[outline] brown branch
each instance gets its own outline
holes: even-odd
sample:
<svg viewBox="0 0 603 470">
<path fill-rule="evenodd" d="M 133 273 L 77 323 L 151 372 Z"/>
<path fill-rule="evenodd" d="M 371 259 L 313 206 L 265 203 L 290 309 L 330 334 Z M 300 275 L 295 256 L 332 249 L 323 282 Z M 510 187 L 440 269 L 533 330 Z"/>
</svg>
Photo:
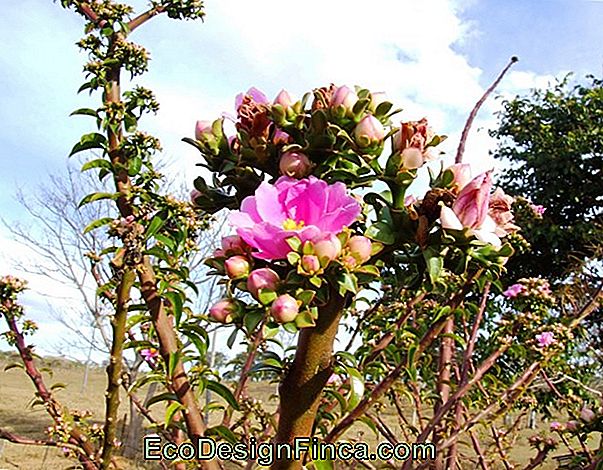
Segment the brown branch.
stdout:
<svg viewBox="0 0 603 470">
<path fill-rule="evenodd" d="M 137 28 L 155 16 L 163 12 L 164 8 L 161 6 L 157 6 L 141 14 L 135 18 L 130 21 L 127 25 L 130 33 Z"/>
<path fill-rule="evenodd" d="M 23 363 L 27 374 L 33 383 L 38 395 L 45 405 L 46 410 L 56 424 L 67 430 L 66 422 L 64 422 L 62 406 L 55 399 L 45 384 L 42 376 L 35 364 L 31 352 L 32 348 L 26 345 L 24 337 L 17 324 L 15 317 L 9 313 L 5 313 L 4 317 L 13 336 L 14 341 Z M 96 454 L 96 450 L 85 434 L 78 427 L 72 426 L 68 430 L 70 436 L 69 441 L 70 444 L 80 448 L 79 459 L 85 470 L 96 470 L 98 467 L 94 460 Z"/>
<path fill-rule="evenodd" d="M 463 129 L 456 156 L 455 163 L 461 163 L 463 158 L 467 138 L 478 111 L 489 96 L 496 88 L 512 65 L 518 61 L 518 57 L 512 56 L 510 61 L 497 78 L 478 101 L 472 110 Z"/>
<path fill-rule="evenodd" d="M 0 428 L 0 439 L 6 440 L 12 443 L 22 445 L 41 446 L 63 448 L 71 450 L 86 457 L 83 453 L 84 452 L 80 446 L 58 441 L 34 439 L 18 435 L 4 429 Z"/>
<path fill-rule="evenodd" d="M 130 300 L 130 294 L 135 278 L 135 272 L 129 269 L 122 273 L 122 277 L 117 291 L 116 308 L 112 323 L 113 335 L 109 363 L 107 367 L 108 381 L 106 395 L 106 405 L 103 442 L 100 462 L 102 470 L 106 470 L 111 463 L 113 451 L 117 444 L 116 434 L 117 416 L 120 401 L 119 390 L 122 379 L 123 355 L 123 348 L 126 332 L 126 324 L 128 312 L 128 304 Z"/>
</svg>

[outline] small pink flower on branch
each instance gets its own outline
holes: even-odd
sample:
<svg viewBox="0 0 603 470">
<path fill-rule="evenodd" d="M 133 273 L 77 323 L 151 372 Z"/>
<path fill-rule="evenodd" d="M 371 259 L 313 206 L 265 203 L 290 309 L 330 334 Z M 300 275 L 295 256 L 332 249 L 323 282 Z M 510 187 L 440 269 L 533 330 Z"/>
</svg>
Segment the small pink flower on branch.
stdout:
<svg viewBox="0 0 603 470">
<path fill-rule="evenodd" d="M 449 170 L 453 173 L 453 177 L 452 188 L 456 193 L 461 190 L 472 180 L 471 165 L 464 163 L 456 163 L 446 169 Z"/>
<path fill-rule="evenodd" d="M 565 428 L 564 424 L 557 421 L 552 421 L 550 424 L 550 429 L 553 431 L 562 432 Z"/>
<path fill-rule="evenodd" d="M 293 101 L 291 97 L 287 91 L 283 89 L 279 92 L 274 101 L 274 104 L 282 105 L 281 106 L 286 109 L 290 107 L 293 103 Z"/>
<path fill-rule="evenodd" d="M 545 348 L 555 343 L 556 341 L 552 332 L 547 331 L 539 334 L 535 336 L 536 342 L 537 340 L 538 347 L 543 348 Z"/>
<path fill-rule="evenodd" d="M 204 120 L 200 120 L 196 122 L 195 131 L 195 136 L 196 140 L 202 140 L 204 137 L 212 135 L 212 128 L 213 124 L 212 121 Z"/>
<path fill-rule="evenodd" d="M 238 279 L 246 277 L 249 273 L 250 269 L 250 264 L 247 258 L 240 255 L 236 255 L 229 258 L 225 261 L 225 271 L 229 278 L 234 279 Z"/>
<path fill-rule="evenodd" d="M 228 323 L 232 322 L 233 316 L 236 310 L 236 304 L 234 300 L 230 299 L 223 299 L 214 304 L 210 309 L 210 316 L 216 321 L 222 323 Z"/>
<path fill-rule="evenodd" d="M 545 207 L 541 205 L 531 204 L 530 206 L 534 213 L 536 215 L 540 217 L 545 213 L 546 209 Z"/>
<path fill-rule="evenodd" d="M 336 235 L 332 234 L 328 234 L 313 243 L 313 247 L 315 255 L 319 257 L 319 259 L 327 258 L 329 261 L 333 261 L 340 255 L 342 248 L 341 243 L 339 239 Z"/>
<path fill-rule="evenodd" d="M 522 284 L 512 284 L 508 289 L 503 292 L 503 295 L 508 298 L 514 298 L 523 292 L 524 292 L 525 288 Z"/>
<path fill-rule="evenodd" d="M 140 350 L 140 354 L 146 362 L 153 364 L 155 360 L 159 357 L 159 353 L 157 349 L 153 348 L 146 348 L 148 349 L 144 349 Z"/>
<path fill-rule="evenodd" d="M 427 119 L 425 118 L 418 121 L 403 122 L 399 131 L 393 137 L 393 147 L 395 152 L 400 152 L 402 159 L 401 163 L 403 168 L 410 170 L 420 168 L 426 161 L 431 159 L 427 147 L 426 147 L 433 137 L 433 133 L 429 127 Z"/>
<path fill-rule="evenodd" d="M 301 180 L 282 177 L 273 185 L 263 182 L 257 189 L 255 195 L 243 199 L 241 210 L 231 213 L 229 219 L 231 224 L 236 228 L 238 235 L 256 250 L 252 255 L 258 258 L 270 260 L 286 258 L 291 249 L 286 240 L 294 235 L 303 242 L 323 240 L 326 235 L 340 233 L 344 227 L 354 222 L 360 213 L 360 205 L 353 196 L 348 195 L 345 185 L 339 182 L 331 185 L 320 179 L 311 176 Z"/>
<path fill-rule="evenodd" d="M 346 86 L 341 86 L 336 89 L 333 94 L 331 100 L 330 104 L 332 108 L 343 107 L 347 113 L 351 113 L 352 109 L 358 100 L 358 96 L 356 94 L 353 90 Z"/>
<path fill-rule="evenodd" d="M 362 148 L 380 144 L 385 135 L 385 129 L 378 119 L 371 115 L 367 115 L 358 123 L 354 130 L 354 137 L 357 144 Z"/>
<path fill-rule="evenodd" d="M 581 409 L 580 416 L 581 419 L 586 422 L 590 422 L 594 420 L 596 416 L 595 412 L 591 409 L 585 406 Z"/>
<path fill-rule="evenodd" d="M 363 263 L 367 261 L 371 258 L 372 252 L 372 242 L 367 237 L 361 236 L 356 235 L 351 237 L 348 242 L 347 245 L 350 255 L 355 258 L 358 263 Z"/>
</svg>

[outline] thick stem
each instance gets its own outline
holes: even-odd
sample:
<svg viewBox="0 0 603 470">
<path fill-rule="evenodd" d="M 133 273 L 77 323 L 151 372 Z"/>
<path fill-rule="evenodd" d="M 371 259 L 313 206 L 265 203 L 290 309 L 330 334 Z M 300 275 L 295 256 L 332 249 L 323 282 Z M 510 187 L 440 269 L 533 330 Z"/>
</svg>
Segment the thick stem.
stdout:
<svg viewBox="0 0 603 470">
<path fill-rule="evenodd" d="M 454 339 L 448 335 L 453 334 L 454 328 L 454 317 L 450 316 L 446 321 L 442 332 L 444 336 L 441 338 L 438 368 L 438 372 L 437 391 L 439 398 L 434 407 L 434 415 L 438 413 L 443 404 L 448 401 L 450 393 L 451 367 L 452 358 L 454 350 Z M 450 469 L 450 465 L 454 465 L 454 462 L 444 462 L 444 455 L 440 452 L 433 463 L 433 467 L 439 470 L 445 467 Z M 437 446 L 441 435 L 444 431 L 444 423 L 440 422 L 434 429 L 432 442 Z"/>
<path fill-rule="evenodd" d="M 122 275 L 117 294 L 116 309 L 112 322 L 113 339 L 112 337 L 110 359 L 107 368 L 108 383 L 106 394 L 106 406 L 103 443 L 101 455 L 101 470 L 109 468 L 113 451 L 116 446 L 116 437 L 117 415 L 120 402 L 119 390 L 122 380 L 123 356 L 123 347 L 126 331 L 126 323 L 131 289 L 135 280 L 135 273 L 131 270 L 126 270 Z"/>
<path fill-rule="evenodd" d="M 280 398 L 278 427 L 275 439 L 276 443 L 292 443 L 295 437 L 311 437 L 314 423 L 322 391 L 332 373 L 331 362 L 334 342 L 345 303 L 345 298 L 332 291 L 329 303 L 320 309 L 315 327 L 302 329 L 299 335 L 298 345 L 294 361 L 279 389 Z M 277 461 L 272 465 L 272 470 L 286 470 L 299 469 L 302 465 L 302 461 Z"/>
</svg>

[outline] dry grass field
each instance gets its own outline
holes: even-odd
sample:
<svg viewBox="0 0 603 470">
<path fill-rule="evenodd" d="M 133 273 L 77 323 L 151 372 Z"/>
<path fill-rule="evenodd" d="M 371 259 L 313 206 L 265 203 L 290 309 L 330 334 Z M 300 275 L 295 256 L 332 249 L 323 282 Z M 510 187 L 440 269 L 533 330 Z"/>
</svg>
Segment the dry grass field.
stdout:
<svg viewBox="0 0 603 470">
<path fill-rule="evenodd" d="M 42 407 L 31 407 L 30 403 L 33 397 L 33 388 L 23 371 L 17 368 L 4 371 L 4 366 L 12 362 L 0 357 L 0 426 L 19 434 L 34 438 L 45 438 L 44 431 L 51 423 Z M 48 385 L 59 382 L 64 383 L 67 387 L 56 392 L 57 398 L 66 406 L 80 410 L 90 410 L 94 416 L 102 416 L 104 411 L 104 401 L 105 373 L 103 368 L 94 368 L 90 372 L 86 390 L 82 392 L 84 368 L 79 364 L 56 360 L 48 360 L 46 365 L 50 366 L 54 372 L 52 377 L 45 373 Z M 0 470 L 25 469 L 29 470 L 46 469 L 67 469 L 78 463 L 71 459 L 65 458 L 59 449 L 17 445 L 0 440 Z M 523 430 L 516 444 L 511 450 L 510 454 L 518 469 L 525 466 L 534 453 L 527 443 L 527 437 L 538 431 Z M 361 437 L 373 445 L 377 442 L 373 434 L 364 425 L 360 424 L 350 430 L 347 437 Z M 266 383 L 255 383 L 251 385 L 253 395 L 262 398 L 265 402 L 275 390 L 274 386 Z M 136 462 L 119 459 L 123 470 L 146 469 L 151 470 L 159 467 L 140 461 Z M 385 414 L 383 419 L 395 429 L 394 416 Z M 552 461 L 539 469 L 550 470 L 557 468 Z M 540 422 L 540 429 L 547 430 L 548 424 Z M 564 448 L 560 448 L 555 454 L 567 453 Z M 484 443 L 488 443 L 489 437 L 483 436 Z M 125 412 L 125 408 L 119 411 L 121 417 Z"/>
</svg>

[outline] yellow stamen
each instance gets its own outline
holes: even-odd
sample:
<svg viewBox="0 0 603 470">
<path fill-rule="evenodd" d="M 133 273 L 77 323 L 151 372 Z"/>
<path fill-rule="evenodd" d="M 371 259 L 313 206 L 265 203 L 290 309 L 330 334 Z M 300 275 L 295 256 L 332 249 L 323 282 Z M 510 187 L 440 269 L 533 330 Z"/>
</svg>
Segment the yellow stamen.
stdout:
<svg viewBox="0 0 603 470">
<path fill-rule="evenodd" d="M 302 221 L 297 222 L 294 220 L 290 218 L 289 218 L 284 221 L 282 225 L 284 230 L 297 230 L 303 228 L 304 224 L 306 224 Z"/>
</svg>

